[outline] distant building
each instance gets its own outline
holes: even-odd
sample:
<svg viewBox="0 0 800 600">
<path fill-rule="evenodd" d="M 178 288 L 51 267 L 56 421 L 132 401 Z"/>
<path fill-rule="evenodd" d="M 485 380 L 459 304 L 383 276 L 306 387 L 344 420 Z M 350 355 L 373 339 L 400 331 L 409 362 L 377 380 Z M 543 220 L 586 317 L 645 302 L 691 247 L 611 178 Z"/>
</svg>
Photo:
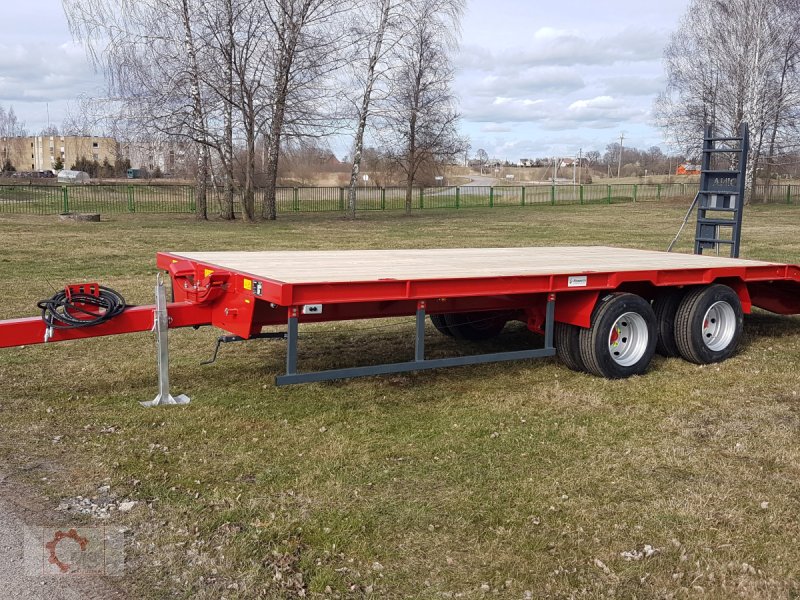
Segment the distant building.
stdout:
<svg viewBox="0 0 800 600">
<path fill-rule="evenodd" d="M 119 146 L 119 156 L 129 159 L 131 168 L 137 169 L 147 173 L 151 173 L 158 169 L 165 174 L 190 176 L 197 163 L 197 158 L 190 144 L 182 140 L 150 138 L 150 139 L 121 142 Z"/>
<path fill-rule="evenodd" d="M 588 166 L 588 159 L 584 157 L 579 158 L 562 158 L 558 168 L 565 168 L 575 166 Z"/>
<path fill-rule="evenodd" d="M 0 138 L 0 162 L 10 161 L 15 168 L 20 171 L 43 171 L 53 169 L 59 157 L 65 168 L 68 168 L 81 158 L 85 158 L 90 161 L 95 160 L 101 163 L 106 159 L 111 164 L 115 164 L 117 153 L 117 143 L 114 138 L 89 136 L 35 136 Z"/>
<path fill-rule="evenodd" d="M 676 175 L 700 175 L 701 171 L 701 166 L 699 165 L 687 163 L 684 163 L 677 166 Z"/>
</svg>

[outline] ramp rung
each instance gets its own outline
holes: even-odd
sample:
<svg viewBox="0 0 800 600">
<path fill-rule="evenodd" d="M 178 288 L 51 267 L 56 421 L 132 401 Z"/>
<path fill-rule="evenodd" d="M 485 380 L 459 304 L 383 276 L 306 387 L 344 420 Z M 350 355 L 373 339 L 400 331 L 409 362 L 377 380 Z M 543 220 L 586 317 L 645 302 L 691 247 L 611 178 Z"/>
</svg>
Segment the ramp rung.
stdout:
<svg viewBox="0 0 800 600">
<path fill-rule="evenodd" d="M 731 245 L 735 244 L 733 240 L 728 240 L 712 238 L 696 238 L 696 242 L 703 243 L 726 244 Z"/>
<path fill-rule="evenodd" d="M 732 226 L 736 225 L 736 221 L 731 219 L 709 219 L 702 218 L 698 219 L 699 224 L 708 225 Z"/>
</svg>

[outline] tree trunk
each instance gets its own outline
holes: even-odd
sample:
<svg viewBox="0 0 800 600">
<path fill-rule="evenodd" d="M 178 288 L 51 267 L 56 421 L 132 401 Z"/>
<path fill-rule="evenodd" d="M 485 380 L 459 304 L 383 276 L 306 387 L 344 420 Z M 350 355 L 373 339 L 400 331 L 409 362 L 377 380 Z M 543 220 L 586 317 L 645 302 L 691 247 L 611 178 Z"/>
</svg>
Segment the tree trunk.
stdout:
<svg viewBox="0 0 800 600">
<path fill-rule="evenodd" d="M 371 97 L 376 77 L 375 72 L 380 56 L 381 48 L 389 18 L 391 4 L 391 0 L 382 0 L 382 8 L 381 17 L 375 35 L 375 45 L 369 59 L 367 80 L 363 96 L 359 120 L 354 142 L 354 151 L 348 195 L 348 216 L 352 219 L 356 219 L 356 190 L 363 150 L 363 139 L 367 121 Z"/>
<path fill-rule="evenodd" d="M 277 216 L 276 193 L 278 169 L 278 165 L 280 150 L 280 139 L 285 111 L 285 97 L 283 102 L 277 102 L 271 126 L 269 142 L 267 149 L 267 160 L 265 178 L 265 196 L 262 211 L 263 217 L 268 220 L 275 220 Z"/>
<path fill-rule="evenodd" d="M 292 63 L 292 59 L 297 40 L 296 32 L 289 36 L 287 45 L 282 51 L 282 55 L 278 64 L 275 80 L 275 101 L 270 130 L 267 151 L 267 161 L 265 173 L 265 196 L 262 211 L 263 217 L 268 220 L 275 220 L 277 215 L 276 192 L 281 133 L 283 129 Z"/>
<path fill-rule="evenodd" d="M 220 208 L 220 217 L 225 220 L 235 220 L 234 203 L 233 141 L 233 105 L 232 101 L 234 92 L 233 54 L 235 50 L 235 42 L 233 28 L 233 9 L 231 0 L 226 1 L 227 32 L 228 38 L 225 58 L 226 62 L 226 74 L 227 94 L 229 101 L 225 102 L 224 119 L 224 136 L 222 153 L 222 159 L 224 171 L 223 198 Z"/>
<path fill-rule="evenodd" d="M 208 179 L 209 163 L 208 148 L 200 145 L 199 150 L 198 165 L 196 174 L 195 189 L 195 217 L 199 220 L 207 220 L 207 199 Z"/>
<path fill-rule="evenodd" d="M 194 134 L 199 140 L 200 144 L 196 177 L 196 204 L 195 215 L 198 220 L 207 220 L 207 196 L 208 164 L 208 150 L 206 142 L 203 103 L 200 88 L 199 70 L 190 19 L 190 11 L 187 0 L 182 0 L 182 17 L 184 28 L 184 45 L 189 58 L 190 76 L 190 93 L 192 101 L 192 111 Z"/>
<path fill-rule="evenodd" d="M 405 214 L 410 215 L 412 210 L 413 196 L 413 180 L 409 177 L 406 184 L 405 205 Z"/>
<path fill-rule="evenodd" d="M 254 180 L 255 170 L 255 133 L 252 122 L 247 125 L 246 137 L 245 166 L 245 181 L 242 200 L 243 206 L 243 218 L 247 221 L 255 221 L 255 184 Z"/>
</svg>

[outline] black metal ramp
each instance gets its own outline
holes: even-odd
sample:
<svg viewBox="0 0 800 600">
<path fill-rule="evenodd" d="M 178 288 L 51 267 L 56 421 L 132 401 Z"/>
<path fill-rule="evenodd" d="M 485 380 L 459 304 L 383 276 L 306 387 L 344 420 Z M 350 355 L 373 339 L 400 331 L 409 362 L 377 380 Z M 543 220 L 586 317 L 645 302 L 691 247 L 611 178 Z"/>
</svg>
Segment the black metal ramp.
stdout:
<svg viewBox="0 0 800 600">
<path fill-rule="evenodd" d="M 739 258 L 742 217 L 742 209 L 744 205 L 746 170 L 749 147 L 749 137 L 747 124 L 742 123 L 738 137 L 715 137 L 711 126 L 706 126 L 704 138 L 695 242 L 694 254 L 703 254 L 703 250 L 712 250 L 719 254 L 721 248 L 727 246 L 730 252 L 730 257 Z"/>
</svg>

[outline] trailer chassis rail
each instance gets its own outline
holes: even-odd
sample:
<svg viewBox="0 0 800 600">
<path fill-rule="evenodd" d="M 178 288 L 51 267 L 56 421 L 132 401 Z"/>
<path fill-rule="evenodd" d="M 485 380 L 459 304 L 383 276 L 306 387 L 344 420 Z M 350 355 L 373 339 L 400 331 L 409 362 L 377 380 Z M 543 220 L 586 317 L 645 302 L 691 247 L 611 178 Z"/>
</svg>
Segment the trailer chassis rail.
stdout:
<svg viewBox="0 0 800 600">
<path fill-rule="evenodd" d="M 554 339 L 555 294 L 549 294 L 547 299 L 545 325 L 544 347 L 536 349 L 482 354 L 436 359 L 425 359 L 425 336 L 426 302 L 422 301 L 417 302 L 415 336 L 415 352 L 413 361 L 307 372 L 298 372 L 298 343 L 299 335 L 298 310 L 295 306 L 289 309 L 287 338 L 286 374 L 275 377 L 275 383 L 279 386 L 327 381 L 358 377 L 411 372 L 432 369 L 548 357 L 555 356 Z"/>
</svg>

